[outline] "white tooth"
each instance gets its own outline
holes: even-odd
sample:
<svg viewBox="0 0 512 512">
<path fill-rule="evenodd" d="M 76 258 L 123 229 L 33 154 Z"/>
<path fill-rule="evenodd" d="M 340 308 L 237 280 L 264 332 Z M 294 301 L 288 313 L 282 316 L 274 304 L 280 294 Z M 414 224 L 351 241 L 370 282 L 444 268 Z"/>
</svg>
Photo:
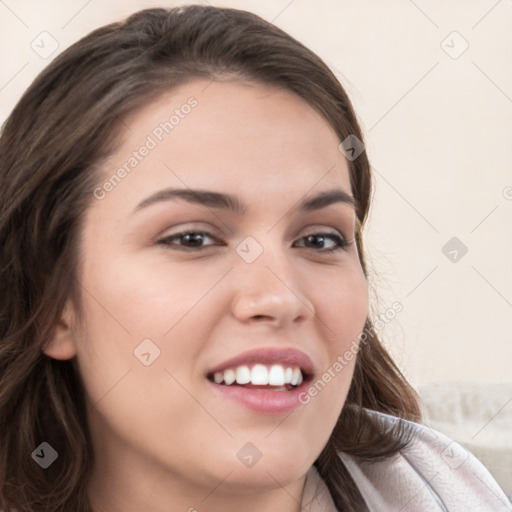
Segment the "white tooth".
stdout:
<svg viewBox="0 0 512 512">
<path fill-rule="evenodd" d="M 292 368 L 287 367 L 284 373 L 285 384 L 290 384 L 292 379 L 293 370 L 292 369 Z"/>
<path fill-rule="evenodd" d="M 236 376 L 235 375 L 235 371 L 231 369 L 226 369 L 228 370 L 225 370 L 223 375 L 224 379 L 224 383 L 227 385 L 232 385 L 235 380 Z"/>
<path fill-rule="evenodd" d="M 216 372 L 214 375 L 214 382 L 218 384 L 222 383 L 223 382 L 224 376 L 223 372 Z"/>
<path fill-rule="evenodd" d="M 249 383 L 251 380 L 251 373 L 248 367 L 246 366 L 241 366 L 236 368 L 236 382 L 241 385 Z"/>
<path fill-rule="evenodd" d="M 296 367 L 293 370 L 291 382 L 291 384 L 295 386 L 298 385 L 299 381 L 299 377 L 300 379 L 302 376 L 300 369 Z"/>
<path fill-rule="evenodd" d="M 299 376 L 298 383 L 297 381 L 297 386 L 301 385 L 303 381 L 303 378 L 302 371 Z"/>
<path fill-rule="evenodd" d="M 252 368 L 251 375 L 251 383 L 254 385 L 268 385 L 268 371 L 265 365 L 257 364 Z"/>
<path fill-rule="evenodd" d="M 283 386 L 285 383 L 285 379 L 283 367 L 280 365 L 273 365 L 270 370 L 269 377 L 269 384 L 275 386 Z"/>
</svg>

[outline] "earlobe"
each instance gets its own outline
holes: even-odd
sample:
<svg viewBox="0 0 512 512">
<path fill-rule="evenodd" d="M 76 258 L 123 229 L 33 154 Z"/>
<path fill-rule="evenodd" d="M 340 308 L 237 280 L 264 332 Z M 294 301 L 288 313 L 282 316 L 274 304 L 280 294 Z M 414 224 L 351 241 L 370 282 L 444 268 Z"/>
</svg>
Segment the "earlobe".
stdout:
<svg viewBox="0 0 512 512">
<path fill-rule="evenodd" d="M 60 319 L 56 325 L 53 337 L 49 343 L 44 347 L 42 349 L 45 354 L 52 358 L 60 360 L 67 360 L 75 357 L 77 352 L 76 348 L 74 316 L 71 305 L 67 302 Z"/>
</svg>

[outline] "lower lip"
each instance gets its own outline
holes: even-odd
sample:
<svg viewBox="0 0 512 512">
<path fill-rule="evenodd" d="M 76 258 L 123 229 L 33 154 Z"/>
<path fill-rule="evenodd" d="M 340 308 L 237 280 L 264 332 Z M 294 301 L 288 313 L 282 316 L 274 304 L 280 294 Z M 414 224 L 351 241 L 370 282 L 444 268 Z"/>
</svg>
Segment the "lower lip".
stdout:
<svg viewBox="0 0 512 512">
<path fill-rule="evenodd" d="M 239 386 L 230 386 L 217 384 L 208 380 L 213 387 L 215 391 L 225 397 L 230 399 L 255 412 L 270 414 L 282 414 L 289 413 L 304 404 L 300 401 L 300 397 L 307 391 L 309 384 L 306 380 L 299 387 L 286 391 L 278 391 L 249 389 Z"/>
</svg>

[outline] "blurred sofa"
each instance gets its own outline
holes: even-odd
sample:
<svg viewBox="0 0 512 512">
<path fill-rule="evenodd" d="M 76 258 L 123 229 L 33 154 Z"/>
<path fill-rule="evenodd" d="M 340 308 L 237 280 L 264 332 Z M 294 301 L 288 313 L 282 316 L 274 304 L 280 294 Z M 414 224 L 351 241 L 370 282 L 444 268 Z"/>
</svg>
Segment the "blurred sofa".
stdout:
<svg viewBox="0 0 512 512">
<path fill-rule="evenodd" d="M 432 383 L 415 386 L 421 398 L 425 424 L 445 434 L 459 443 L 479 459 L 487 468 L 510 499 L 512 499 L 512 382 L 504 383 L 485 383 L 454 381 L 451 382 Z"/>
</svg>

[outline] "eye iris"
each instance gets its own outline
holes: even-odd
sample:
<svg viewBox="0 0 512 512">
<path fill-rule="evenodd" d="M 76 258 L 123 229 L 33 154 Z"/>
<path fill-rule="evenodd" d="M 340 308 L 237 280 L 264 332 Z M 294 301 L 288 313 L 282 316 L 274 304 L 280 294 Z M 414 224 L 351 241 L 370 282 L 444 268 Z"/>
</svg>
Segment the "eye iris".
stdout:
<svg viewBox="0 0 512 512">
<path fill-rule="evenodd" d="M 322 245 L 322 249 L 323 248 L 325 241 L 325 237 L 322 235 L 315 234 L 307 236 L 307 240 L 308 242 L 312 242 L 315 240 L 321 240 Z M 318 245 L 317 243 L 316 245 Z"/>
<path fill-rule="evenodd" d="M 194 246 L 200 246 L 201 244 L 203 235 L 200 233 L 190 233 L 183 235 L 183 237 L 185 241 L 190 246 L 189 242 L 192 241 L 191 245 Z"/>
</svg>

